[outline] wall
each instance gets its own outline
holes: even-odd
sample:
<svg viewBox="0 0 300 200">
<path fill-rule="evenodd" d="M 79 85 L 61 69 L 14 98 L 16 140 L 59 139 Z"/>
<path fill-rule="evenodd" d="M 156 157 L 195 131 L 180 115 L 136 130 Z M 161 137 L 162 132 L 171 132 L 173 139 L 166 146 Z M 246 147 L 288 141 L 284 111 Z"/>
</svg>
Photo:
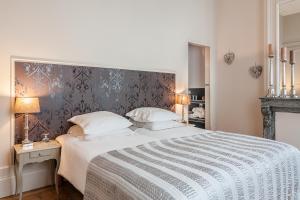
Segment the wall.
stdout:
<svg viewBox="0 0 300 200">
<path fill-rule="evenodd" d="M 296 14 L 284 16 L 282 20 L 283 32 L 283 41 L 286 42 L 293 42 L 300 41 L 300 34 L 299 36 L 300 30 L 299 22 L 300 18 L 300 13 L 296 13 Z"/>
<path fill-rule="evenodd" d="M 188 81 L 188 87 L 191 88 L 204 88 L 205 86 L 205 48 L 199 47 L 201 46 L 189 45 L 189 51 L 188 49 L 189 54 Z"/>
<path fill-rule="evenodd" d="M 298 47 L 296 47 L 296 57 L 295 82 L 296 88 L 299 95 L 300 91 L 300 68 L 299 70 L 300 64 L 300 28 L 299 24 L 300 18 L 300 12 L 296 14 L 290 15 L 282 17 L 281 23 L 282 35 L 282 44 L 294 43 L 298 43 Z M 287 80 L 287 87 L 290 88 L 290 67 L 287 67 L 287 75 L 288 73 Z"/>
<path fill-rule="evenodd" d="M 11 151 L 12 145 L 10 118 L 10 68 L 12 56 L 17 56 L 33 58 L 39 58 L 108 67 L 118 67 L 132 69 L 168 71 L 176 73 L 177 90 L 181 91 L 187 88 L 188 80 L 188 42 L 212 46 L 212 66 L 214 66 L 215 36 L 214 26 L 215 0 L 189 0 L 185 1 L 179 0 L 92 0 L 88 1 L 60 0 L 29 0 L 25 1 L 9 0 L 1 0 L 0 5 L 0 45 L 0 142 L 0 197 L 12 194 L 14 181 L 11 165 Z M 30 189 L 47 184 L 47 177 L 42 175 L 46 173 L 41 167 L 36 170 L 30 167 L 25 170 L 25 189 Z"/>
<path fill-rule="evenodd" d="M 219 0 L 216 12 L 218 13 L 217 18 L 217 27 L 216 31 L 217 45 L 216 86 L 216 125 L 217 129 L 222 130 L 260 136 L 262 135 L 262 117 L 260 111 L 260 103 L 259 99 L 264 93 L 264 88 L 263 75 L 258 79 L 253 79 L 249 74 L 248 69 L 256 63 L 262 65 L 264 65 L 264 5 L 264 1 L 258 0 Z M 225 63 L 222 56 L 230 50 L 236 53 L 236 58 L 233 64 L 229 66 Z"/>
</svg>

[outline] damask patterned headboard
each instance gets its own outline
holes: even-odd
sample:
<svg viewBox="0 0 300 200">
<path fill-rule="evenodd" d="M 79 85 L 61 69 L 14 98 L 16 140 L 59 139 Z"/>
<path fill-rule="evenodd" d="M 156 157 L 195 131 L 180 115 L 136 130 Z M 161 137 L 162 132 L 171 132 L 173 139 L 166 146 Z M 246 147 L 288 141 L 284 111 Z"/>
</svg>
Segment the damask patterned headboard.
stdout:
<svg viewBox="0 0 300 200">
<path fill-rule="evenodd" d="M 167 73 L 139 71 L 81 66 L 28 62 L 15 62 L 15 90 L 16 96 L 23 96 L 40 97 L 41 112 L 37 114 L 33 114 L 29 116 L 29 138 L 34 141 L 41 140 L 41 133 L 49 133 L 52 139 L 59 135 L 65 134 L 70 125 L 66 120 L 75 115 L 103 110 L 110 111 L 123 115 L 134 108 L 145 106 L 159 107 L 172 110 L 174 109 L 175 101 L 175 74 Z M 15 143 L 20 143 L 23 138 L 23 115 L 16 115 L 15 128 Z"/>
</svg>

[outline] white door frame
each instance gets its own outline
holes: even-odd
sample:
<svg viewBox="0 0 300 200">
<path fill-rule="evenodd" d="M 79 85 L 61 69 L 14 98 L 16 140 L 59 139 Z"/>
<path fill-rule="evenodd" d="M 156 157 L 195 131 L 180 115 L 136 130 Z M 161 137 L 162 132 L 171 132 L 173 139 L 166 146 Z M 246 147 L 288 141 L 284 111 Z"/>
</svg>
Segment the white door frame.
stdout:
<svg viewBox="0 0 300 200">
<path fill-rule="evenodd" d="M 200 47 L 205 49 L 205 129 L 211 129 L 212 116 L 211 111 L 211 93 L 212 95 L 211 88 L 211 76 L 210 78 L 211 72 L 211 47 L 204 45 L 199 44 L 190 42 L 188 42 L 188 46 L 190 45 Z"/>
</svg>

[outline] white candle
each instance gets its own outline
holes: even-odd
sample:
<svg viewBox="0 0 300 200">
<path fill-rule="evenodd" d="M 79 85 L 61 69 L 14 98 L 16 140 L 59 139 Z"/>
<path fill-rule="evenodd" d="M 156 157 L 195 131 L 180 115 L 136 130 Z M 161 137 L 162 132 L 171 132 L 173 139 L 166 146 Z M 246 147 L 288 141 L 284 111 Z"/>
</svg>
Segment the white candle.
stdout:
<svg viewBox="0 0 300 200">
<path fill-rule="evenodd" d="M 292 49 L 290 52 L 290 62 L 291 66 L 293 64 L 295 64 L 295 53 Z"/>
<path fill-rule="evenodd" d="M 284 47 L 282 48 L 281 49 L 281 61 L 283 62 L 287 62 L 287 49 L 288 48 Z"/>
<path fill-rule="evenodd" d="M 269 44 L 268 47 L 268 57 L 274 57 L 273 49 L 272 44 Z"/>
</svg>

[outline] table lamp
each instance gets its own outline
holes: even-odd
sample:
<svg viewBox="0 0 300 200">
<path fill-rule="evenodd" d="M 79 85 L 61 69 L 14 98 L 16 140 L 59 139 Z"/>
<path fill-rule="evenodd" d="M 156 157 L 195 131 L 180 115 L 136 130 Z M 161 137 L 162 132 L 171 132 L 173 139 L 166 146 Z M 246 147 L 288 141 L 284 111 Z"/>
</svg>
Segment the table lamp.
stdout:
<svg viewBox="0 0 300 200">
<path fill-rule="evenodd" d="M 28 139 L 28 129 L 29 131 L 28 122 L 28 114 L 31 113 L 39 113 L 40 111 L 39 98 L 33 97 L 35 98 L 25 97 L 18 97 L 16 98 L 15 107 L 15 113 L 20 113 L 25 114 L 25 122 L 24 126 L 25 138 L 22 142 L 23 147 L 27 147 L 28 148 L 33 147 L 33 142 Z"/>
<path fill-rule="evenodd" d="M 185 122 L 184 117 L 184 108 L 185 106 L 190 104 L 190 97 L 188 95 L 184 94 L 177 94 L 176 97 L 176 104 L 182 105 L 182 122 Z"/>
</svg>

